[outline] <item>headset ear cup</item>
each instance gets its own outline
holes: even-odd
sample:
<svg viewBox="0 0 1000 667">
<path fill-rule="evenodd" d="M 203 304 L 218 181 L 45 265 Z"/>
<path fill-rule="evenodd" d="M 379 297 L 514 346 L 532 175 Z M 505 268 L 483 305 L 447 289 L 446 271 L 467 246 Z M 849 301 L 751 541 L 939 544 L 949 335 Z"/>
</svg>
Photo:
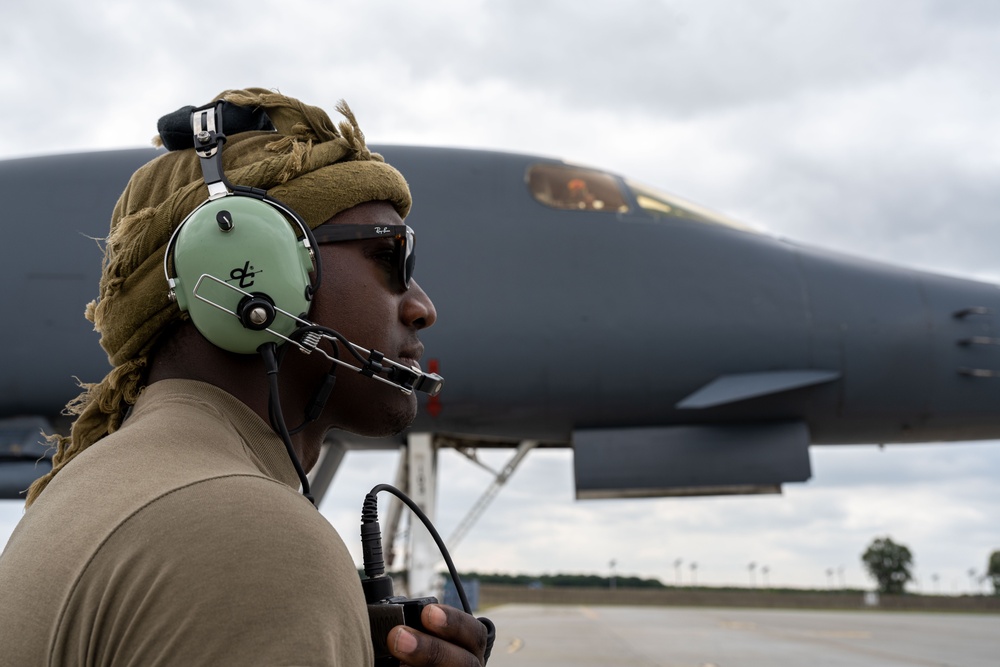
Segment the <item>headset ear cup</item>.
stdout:
<svg viewBox="0 0 1000 667">
<path fill-rule="evenodd" d="M 279 343 L 300 325 L 294 317 L 308 312 L 310 303 L 312 258 L 301 234 L 301 222 L 292 223 L 279 208 L 255 197 L 232 194 L 205 203 L 189 215 L 178 229 L 173 244 L 174 289 L 179 307 L 188 312 L 196 328 L 214 345 L 235 353 L 252 354 L 265 342 Z"/>
</svg>

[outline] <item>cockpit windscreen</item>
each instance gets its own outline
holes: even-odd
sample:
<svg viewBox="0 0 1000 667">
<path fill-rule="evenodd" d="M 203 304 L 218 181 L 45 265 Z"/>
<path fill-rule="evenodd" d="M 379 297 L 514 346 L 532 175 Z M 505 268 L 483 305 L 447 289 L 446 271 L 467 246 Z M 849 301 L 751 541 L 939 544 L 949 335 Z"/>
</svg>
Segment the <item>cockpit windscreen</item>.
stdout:
<svg viewBox="0 0 1000 667">
<path fill-rule="evenodd" d="M 630 211 L 630 201 L 634 200 L 640 209 L 656 217 L 679 218 L 717 225 L 721 225 L 746 231 L 755 231 L 748 226 L 680 198 L 630 180 L 625 180 L 624 184 L 631 191 L 632 199 L 622 191 L 622 180 L 606 172 L 563 164 L 549 163 L 537 163 L 529 168 L 526 178 L 528 187 L 535 199 L 546 206 L 564 210 L 597 211 L 616 213 L 626 213 Z"/>
</svg>

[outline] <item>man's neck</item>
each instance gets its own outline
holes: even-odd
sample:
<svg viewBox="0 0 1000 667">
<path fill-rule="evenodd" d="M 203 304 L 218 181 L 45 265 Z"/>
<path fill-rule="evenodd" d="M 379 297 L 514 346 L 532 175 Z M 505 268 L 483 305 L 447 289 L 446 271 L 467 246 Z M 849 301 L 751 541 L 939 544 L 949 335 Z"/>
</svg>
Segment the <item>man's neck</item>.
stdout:
<svg viewBox="0 0 1000 667">
<path fill-rule="evenodd" d="M 201 381 L 216 386 L 244 403 L 267 423 L 271 423 L 269 408 L 270 393 L 263 359 L 255 355 L 238 355 L 222 350 L 208 342 L 187 322 L 171 334 L 171 339 L 163 343 L 152 357 L 148 379 L 149 384 L 168 379 L 185 379 Z M 291 437 L 292 446 L 304 470 L 309 471 L 316 463 L 327 427 L 313 422 Z M 288 428 L 296 428 L 302 419 L 304 407 L 309 399 L 304 388 L 297 387 L 282 387 L 281 403 Z"/>
</svg>

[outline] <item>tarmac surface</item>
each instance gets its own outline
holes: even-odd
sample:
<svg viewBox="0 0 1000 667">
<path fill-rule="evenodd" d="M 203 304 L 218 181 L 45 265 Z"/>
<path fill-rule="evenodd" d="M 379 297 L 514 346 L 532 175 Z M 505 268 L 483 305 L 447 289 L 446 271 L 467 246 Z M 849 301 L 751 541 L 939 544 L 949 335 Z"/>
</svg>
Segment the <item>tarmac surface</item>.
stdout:
<svg viewBox="0 0 1000 667">
<path fill-rule="evenodd" d="M 497 636 L 489 667 L 526 666 L 759 667 L 910 667 L 998 667 L 1000 663 L 1000 615 L 986 614 L 859 611 L 802 611 L 741 609 L 533 605 L 509 604 L 483 612 L 497 625 Z"/>
</svg>

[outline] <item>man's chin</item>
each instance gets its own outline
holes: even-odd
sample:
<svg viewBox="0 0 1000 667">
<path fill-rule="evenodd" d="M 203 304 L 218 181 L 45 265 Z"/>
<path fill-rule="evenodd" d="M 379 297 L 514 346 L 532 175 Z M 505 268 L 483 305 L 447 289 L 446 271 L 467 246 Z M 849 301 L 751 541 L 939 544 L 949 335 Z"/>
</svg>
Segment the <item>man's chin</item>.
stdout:
<svg viewBox="0 0 1000 667">
<path fill-rule="evenodd" d="M 382 437 L 399 434 L 410 426 L 414 420 L 416 415 L 416 405 L 391 412 L 387 415 L 387 419 L 385 425 L 386 431 Z"/>
<path fill-rule="evenodd" d="M 378 422 L 367 424 L 360 428 L 351 430 L 360 435 L 376 438 L 395 436 L 408 428 L 415 418 L 417 409 L 415 400 L 411 403 L 388 406 L 382 420 Z"/>
</svg>

